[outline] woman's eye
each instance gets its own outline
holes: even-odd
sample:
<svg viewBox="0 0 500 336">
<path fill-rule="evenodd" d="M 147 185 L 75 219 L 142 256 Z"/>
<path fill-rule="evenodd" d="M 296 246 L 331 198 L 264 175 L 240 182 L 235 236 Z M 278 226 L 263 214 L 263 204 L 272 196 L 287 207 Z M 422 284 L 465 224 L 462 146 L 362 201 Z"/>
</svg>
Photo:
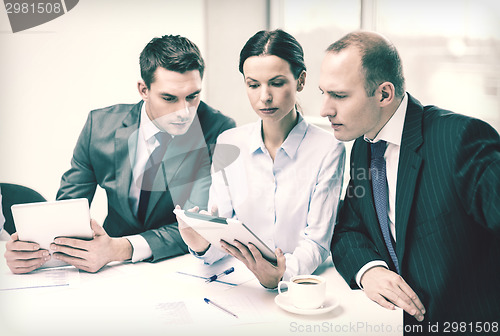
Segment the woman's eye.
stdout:
<svg viewBox="0 0 500 336">
<path fill-rule="evenodd" d="M 281 87 L 286 83 L 282 81 L 278 81 L 280 82 L 272 82 L 271 85 L 275 87 Z"/>
</svg>

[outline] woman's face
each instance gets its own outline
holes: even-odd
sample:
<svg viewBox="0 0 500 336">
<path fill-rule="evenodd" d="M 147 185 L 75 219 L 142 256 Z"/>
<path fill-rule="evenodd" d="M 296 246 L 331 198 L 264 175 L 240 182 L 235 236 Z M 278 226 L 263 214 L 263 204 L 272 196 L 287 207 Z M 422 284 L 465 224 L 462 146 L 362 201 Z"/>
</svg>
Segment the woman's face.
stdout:
<svg viewBox="0 0 500 336">
<path fill-rule="evenodd" d="M 243 65 L 243 72 L 249 99 L 253 109 L 264 121 L 269 120 L 278 121 L 292 111 L 296 102 L 296 92 L 301 91 L 305 80 L 305 72 L 302 73 L 296 81 L 293 75 L 289 63 L 281 58 L 273 55 L 267 55 L 263 56 L 254 56 L 247 58 Z"/>
</svg>

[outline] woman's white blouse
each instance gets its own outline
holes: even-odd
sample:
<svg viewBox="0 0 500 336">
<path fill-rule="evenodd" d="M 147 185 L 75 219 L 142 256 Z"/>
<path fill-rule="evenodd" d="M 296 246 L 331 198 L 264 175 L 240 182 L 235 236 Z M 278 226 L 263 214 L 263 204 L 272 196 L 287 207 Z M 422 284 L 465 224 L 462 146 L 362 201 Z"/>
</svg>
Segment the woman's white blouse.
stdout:
<svg viewBox="0 0 500 336">
<path fill-rule="evenodd" d="M 219 211 L 219 216 L 236 218 L 244 223 L 265 243 L 272 249 L 281 248 L 286 258 L 286 269 L 283 279 L 287 280 L 296 274 L 311 274 L 330 255 L 330 246 L 342 187 L 345 156 L 345 146 L 335 138 L 333 134 L 309 124 L 298 114 L 298 123 L 291 131 L 277 152 L 273 161 L 262 140 L 261 121 L 225 131 L 218 137 L 212 169 L 212 182 L 209 198 L 209 210 L 215 204 Z M 220 152 L 232 147 L 220 144 L 230 144 L 239 148 L 239 154 L 236 160 L 223 169 L 227 178 L 227 186 L 221 170 L 217 171 L 217 157 L 231 157 Z M 212 245 L 201 258 L 209 265 L 226 255 Z"/>
</svg>

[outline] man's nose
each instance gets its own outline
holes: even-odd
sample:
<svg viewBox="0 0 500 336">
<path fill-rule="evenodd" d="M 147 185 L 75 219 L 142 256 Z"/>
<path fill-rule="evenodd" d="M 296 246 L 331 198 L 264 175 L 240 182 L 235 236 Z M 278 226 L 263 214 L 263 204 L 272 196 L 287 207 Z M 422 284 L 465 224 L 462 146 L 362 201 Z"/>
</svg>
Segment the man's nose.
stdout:
<svg viewBox="0 0 500 336">
<path fill-rule="evenodd" d="M 335 105 L 333 101 L 327 97 L 326 96 L 323 100 L 320 110 L 320 116 L 323 117 L 334 116 L 337 114 Z"/>
<path fill-rule="evenodd" d="M 188 102 L 185 102 L 183 107 L 178 111 L 178 115 L 182 118 L 184 119 L 189 117 L 189 110 L 190 106 Z"/>
</svg>

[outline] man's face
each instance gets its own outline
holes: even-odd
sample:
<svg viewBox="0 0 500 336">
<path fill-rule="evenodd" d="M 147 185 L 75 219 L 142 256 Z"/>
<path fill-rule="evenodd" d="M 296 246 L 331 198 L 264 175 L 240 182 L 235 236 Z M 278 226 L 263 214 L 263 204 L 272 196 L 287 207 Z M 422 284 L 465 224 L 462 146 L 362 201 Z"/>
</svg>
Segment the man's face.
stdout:
<svg viewBox="0 0 500 336">
<path fill-rule="evenodd" d="M 377 99 L 377 95 L 368 98 L 364 84 L 364 77 L 361 66 L 361 58 L 357 49 L 353 47 L 349 47 L 337 53 L 328 52 L 323 61 L 321 68 L 319 88 L 324 96 L 320 114 L 331 122 L 335 137 L 341 141 L 349 141 L 366 134 L 369 138 L 374 139 L 386 121 L 383 117 L 381 108 Z"/>
<path fill-rule="evenodd" d="M 201 76 L 198 70 L 194 70 L 181 73 L 158 67 L 154 74 L 154 80 L 148 89 L 143 82 L 139 82 L 138 88 L 145 103 L 146 112 L 148 116 L 159 129 L 173 135 L 182 135 L 188 130 L 193 121 L 200 102 L 200 95 L 202 84 Z"/>
</svg>

